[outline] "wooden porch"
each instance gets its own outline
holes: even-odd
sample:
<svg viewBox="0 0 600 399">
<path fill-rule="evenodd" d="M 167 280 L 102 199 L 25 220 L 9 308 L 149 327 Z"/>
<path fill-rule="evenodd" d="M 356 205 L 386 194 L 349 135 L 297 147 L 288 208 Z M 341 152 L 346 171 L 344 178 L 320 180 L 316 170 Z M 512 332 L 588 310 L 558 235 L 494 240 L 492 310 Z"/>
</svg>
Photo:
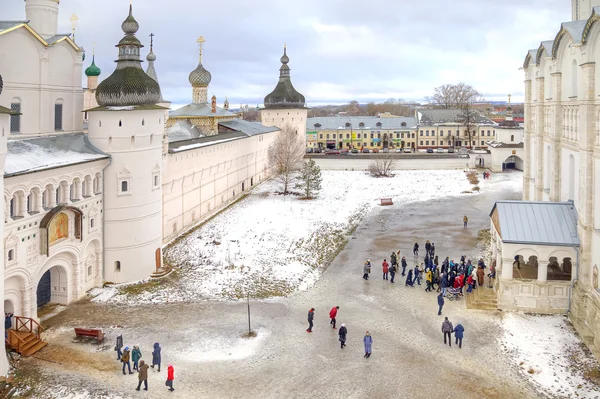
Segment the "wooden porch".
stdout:
<svg viewBox="0 0 600 399">
<path fill-rule="evenodd" d="M 41 339 L 41 333 L 43 329 L 34 319 L 18 316 L 14 316 L 15 325 L 14 329 L 7 330 L 7 335 L 5 339 L 7 348 L 13 350 L 26 357 L 33 355 L 48 344 Z"/>
</svg>

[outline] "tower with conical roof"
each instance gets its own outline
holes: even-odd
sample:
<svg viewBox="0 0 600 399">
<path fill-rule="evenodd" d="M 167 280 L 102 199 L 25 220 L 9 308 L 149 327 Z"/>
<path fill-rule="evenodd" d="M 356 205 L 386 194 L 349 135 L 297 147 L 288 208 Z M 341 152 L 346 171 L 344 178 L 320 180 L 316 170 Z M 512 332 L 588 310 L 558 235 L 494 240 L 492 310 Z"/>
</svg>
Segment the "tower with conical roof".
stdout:
<svg viewBox="0 0 600 399">
<path fill-rule="evenodd" d="M 95 95 L 98 84 L 98 80 L 101 73 L 100 69 L 95 63 L 95 48 L 93 51 L 92 61 L 90 66 L 86 68 L 84 72 L 87 78 L 87 88 L 84 88 L 83 93 L 83 110 L 84 108 L 83 117 L 84 123 L 88 123 L 88 114 L 87 110 L 94 108 L 98 106 Z"/>
<path fill-rule="evenodd" d="M 305 97 L 295 89 L 291 81 L 290 70 L 288 64 L 290 60 L 287 54 L 287 47 L 284 45 L 284 52 L 281 58 L 280 77 L 275 89 L 264 98 L 264 108 L 260 110 L 261 121 L 264 125 L 271 126 L 275 126 L 281 129 L 288 128 L 293 129 L 306 143 L 306 129 L 307 109 L 305 106 Z"/>
<path fill-rule="evenodd" d="M 139 28 L 130 5 L 129 14 L 122 26 L 124 36 L 117 45 L 118 55 L 114 72 L 99 84 L 96 90 L 96 98 L 99 106 L 89 111 L 89 139 L 93 145 L 111 156 L 110 165 L 105 169 L 103 178 L 104 256 L 104 280 L 114 282 L 129 282 L 145 278 L 161 266 L 162 224 L 162 193 L 161 189 L 162 153 L 162 142 L 165 120 L 165 108 L 157 105 L 161 98 L 159 84 L 141 68 L 140 49 L 143 47 L 135 35 Z"/>
</svg>

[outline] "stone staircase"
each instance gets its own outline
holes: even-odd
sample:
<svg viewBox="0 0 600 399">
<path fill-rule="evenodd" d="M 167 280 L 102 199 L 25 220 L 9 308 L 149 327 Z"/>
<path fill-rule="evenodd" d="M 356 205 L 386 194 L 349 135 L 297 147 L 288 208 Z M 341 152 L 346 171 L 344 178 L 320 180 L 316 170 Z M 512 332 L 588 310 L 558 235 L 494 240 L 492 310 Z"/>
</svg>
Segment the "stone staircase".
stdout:
<svg viewBox="0 0 600 399">
<path fill-rule="evenodd" d="M 172 270 L 172 268 L 171 267 L 163 266 L 158 269 L 153 273 L 152 273 L 150 277 L 154 279 L 164 277 L 169 274 Z"/>
<path fill-rule="evenodd" d="M 477 288 L 473 290 L 471 294 L 465 294 L 466 298 L 467 309 L 486 310 L 497 310 L 498 308 L 497 294 L 495 288 L 489 288 L 485 285 Z"/>
</svg>

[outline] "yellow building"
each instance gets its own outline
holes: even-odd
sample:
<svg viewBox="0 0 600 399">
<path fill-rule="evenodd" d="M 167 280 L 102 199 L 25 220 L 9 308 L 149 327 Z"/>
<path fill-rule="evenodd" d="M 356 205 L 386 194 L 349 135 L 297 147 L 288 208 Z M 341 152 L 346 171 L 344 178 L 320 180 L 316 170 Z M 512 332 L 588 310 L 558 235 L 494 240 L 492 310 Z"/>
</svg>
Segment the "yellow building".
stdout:
<svg viewBox="0 0 600 399">
<path fill-rule="evenodd" d="M 347 116 L 337 117 L 316 117 L 307 119 L 307 148 L 334 149 L 379 149 L 416 148 L 417 132 L 416 118 L 410 117 L 394 117 L 382 118 L 367 116 Z"/>
<path fill-rule="evenodd" d="M 442 109 L 435 109 L 433 110 L 420 110 L 416 112 L 419 123 L 418 130 L 418 148 L 432 148 L 467 147 L 471 148 L 476 147 L 487 148 L 487 142 L 495 140 L 497 123 L 478 113 L 474 113 L 474 119 L 470 125 L 471 135 L 469 136 L 467 128 L 464 123 L 460 123 L 462 110 Z"/>
</svg>

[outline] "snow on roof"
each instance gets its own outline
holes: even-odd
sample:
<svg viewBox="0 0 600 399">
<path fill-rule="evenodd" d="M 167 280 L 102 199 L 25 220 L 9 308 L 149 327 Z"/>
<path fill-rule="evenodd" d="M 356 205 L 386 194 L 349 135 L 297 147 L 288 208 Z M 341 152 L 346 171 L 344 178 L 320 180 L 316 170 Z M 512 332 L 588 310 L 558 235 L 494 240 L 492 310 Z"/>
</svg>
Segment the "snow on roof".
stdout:
<svg viewBox="0 0 600 399">
<path fill-rule="evenodd" d="M 96 148 L 90 143 L 86 134 L 80 133 L 75 134 L 69 134 L 13 140 L 8 141 L 8 149 L 4 171 L 4 176 L 8 177 L 71 165 L 94 161 L 110 157 Z"/>
<path fill-rule="evenodd" d="M 186 140 L 169 143 L 169 153 L 175 153 L 184 151 L 213 145 L 249 137 L 249 136 L 241 132 L 230 132 L 228 133 L 220 133 L 216 135 L 209 136 Z"/>
</svg>

